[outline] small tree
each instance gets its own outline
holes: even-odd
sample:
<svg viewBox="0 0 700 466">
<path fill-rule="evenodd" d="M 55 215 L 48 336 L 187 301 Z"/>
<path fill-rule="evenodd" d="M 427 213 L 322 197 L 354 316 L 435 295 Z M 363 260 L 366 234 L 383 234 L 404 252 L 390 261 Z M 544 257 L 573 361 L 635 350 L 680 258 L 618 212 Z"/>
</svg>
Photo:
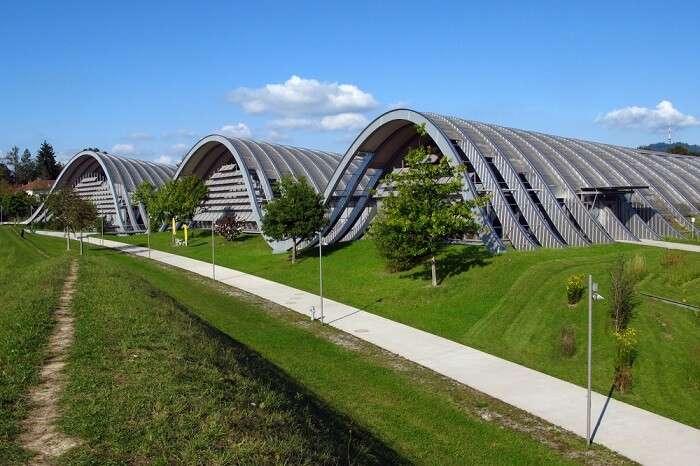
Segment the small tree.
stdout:
<svg viewBox="0 0 700 466">
<path fill-rule="evenodd" d="M 633 316 L 634 310 L 637 304 L 637 299 L 635 287 L 636 283 L 635 275 L 628 270 L 626 259 L 622 256 L 617 256 L 611 272 L 611 284 L 610 311 L 616 333 L 626 329 Z"/>
<path fill-rule="evenodd" d="M 383 201 L 380 212 L 370 228 L 370 235 L 374 239 L 380 254 L 385 258 L 391 270 L 406 270 L 424 258 L 430 257 L 432 285 L 437 287 L 436 254 L 444 248 L 448 239 L 461 237 L 478 232 L 478 225 L 475 219 L 475 208 L 485 205 L 486 198 L 467 201 L 461 198 L 463 168 L 451 166 L 446 158 L 432 154 L 431 149 L 422 144 L 422 138 L 428 134 L 424 126 L 415 126 L 419 137 L 419 145 L 409 150 L 404 159 L 405 169 L 387 175 L 385 181 L 393 187 L 392 193 Z"/>
<path fill-rule="evenodd" d="M 132 201 L 143 203 L 149 215 L 149 225 L 151 221 L 158 225 L 165 224 L 174 218 L 178 223 L 191 220 L 197 207 L 207 195 L 207 188 L 199 177 L 188 176 L 167 182 L 157 190 L 149 183 L 145 182 L 140 184 L 132 196 Z"/>
<path fill-rule="evenodd" d="M 265 235 L 277 241 L 292 240 L 292 263 L 296 263 L 297 248 L 301 242 L 312 238 L 325 225 L 325 210 L 321 193 L 316 193 L 305 178 L 296 179 L 291 175 L 285 175 L 280 180 L 277 186 L 278 196 L 267 204 L 262 224 L 262 230 Z"/>
<path fill-rule="evenodd" d="M 83 251 L 82 242 L 82 232 L 95 224 L 97 216 L 97 209 L 93 203 L 80 197 L 71 188 L 64 188 L 52 193 L 45 202 L 45 207 L 47 214 L 51 216 L 51 220 L 58 228 L 63 229 L 67 232 L 80 233 L 80 250 L 81 256 Z"/>
</svg>

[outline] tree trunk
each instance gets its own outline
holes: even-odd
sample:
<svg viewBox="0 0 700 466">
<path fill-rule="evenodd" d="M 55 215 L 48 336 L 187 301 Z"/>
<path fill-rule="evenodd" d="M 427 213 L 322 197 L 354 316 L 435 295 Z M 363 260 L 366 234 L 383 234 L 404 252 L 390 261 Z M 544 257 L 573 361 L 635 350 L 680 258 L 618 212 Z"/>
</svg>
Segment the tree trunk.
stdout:
<svg viewBox="0 0 700 466">
<path fill-rule="evenodd" d="M 80 235 L 80 254 L 82 257 L 83 253 L 83 234 L 81 230 Z"/>
<path fill-rule="evenodd" d="M 432 282 L 432 286 L 435 287 L 437 286 L 437 278 L 436 265 L 436 261 L 435 256 L 431 256 L 431 262 Z"/>
<path fill-rule="evenodd" d="M 296 255 L 297 243 L 295 239 L 293 239 L 292 258 L 292 264 L 295 264 L 296 262 Z"/>
<path fill-rule="evenodd" d="M 67 246 L 67 251 L 70 251 L 70 239 L 69 235 L 70 235 L 69 231 L 66 227 L 65 234 L 66 234 Z"/>
</svg>

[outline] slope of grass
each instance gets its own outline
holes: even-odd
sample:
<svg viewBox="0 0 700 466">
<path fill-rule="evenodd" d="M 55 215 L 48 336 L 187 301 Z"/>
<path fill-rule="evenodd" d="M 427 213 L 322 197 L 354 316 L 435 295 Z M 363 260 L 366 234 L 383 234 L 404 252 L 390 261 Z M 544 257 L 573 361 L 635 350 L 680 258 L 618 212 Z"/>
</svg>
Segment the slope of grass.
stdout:
<svg viewBox="0 0 700 466">
<path fill-rule="evenodd" d="M 563 283 L 570 274 L 593 274 L 603 296 L 609 295 L 609 269 L 617 255 L 642 256 L 647 266 L 639 290 L 700 305 L 700 254 L 674 251 L 672 261 L 663 249 L 623 244 L 526 252 L 514 251 L 494 257 L 478 247 L 453 246 L 439 259 L 441 286 L 433 290 L 427 278 L 429 273 L 421 267 L 404 273 L 392 274 L 386 271 L 371 242 L 364 240 L 327 248 L 324 259 L 324 291 L 328 297 L 483 350 L 580 385 L 585 385 L 585 347 L 586 315 L 584 302 L 571 309 L 567 306 Z M 633 389 L 625 394 L 616 393 L 614 397 L 700 428 L 700 317 L 691 311 L 648 299 L 641 299 L 633 325 L 640 332 L 640 353 L 635 364 Z M 248 236 L 231 243 L 217 237 L 216 249 L 217 263 L 312 292 L 318 291 L 318 260 L 312 251 L 298 265 L 291 265 L 285 255 L 273 255 L 260 237 Z M 607 302 L 603 301 L 594 305 L 594 389 L 607 394 L 612 382 L 614 349 Z M 212 257 L 208 231 L 194 233 L 189 247 L 170 247 L 168 232 L 152 235 L 152 247 L 207 261 Z M 577 349 L 572 357 L 562 357 L 559 348 L 559 334 L 563 326 L 572 326 L 576 332 Z M 145 245 L 145 236 L 116 237 L 120 241 Z"/>
<path fill-rule="evenodd" d="M 452 398 L 453 386 L 437 388 L 426 383 L 406 366 L 399 372 L 356 350 L 351 341 L 339 346 L 338 333 L 323 339 L 316 334 L 325 327 L 289 320 L 290 313 L 262 309 L 261 305 L 185 272 L 164 267 L 136 258 L 107 251 L 93 253 L 83 264 L 83 280 L 76 295 L 77 339 L 70 365 L 71 382 L 64 403 L 68 413 L 61 423 L 65 430 L 86 440 L 86 444 L 65 457 L 65 463 L 141 462 L 259 464 L 277 463 L 338 464 L 394 464 L 406 461 L 427 464 L 559 464 L 583 457 L 604 463 L 621 461 L 602 448 L 587 452 L 581 440 L 546 426 L 549 448 L 527 435 L 482 419 L 472 409 L 508 409 L 482 395 L 459 390 L 459 398 Z M 186 314 L 198 316 L 223 333 L 217 335 Z M 431 375 L 438 385 L 446 383 L 440 377 Z"/>
<path fill-rule="evenodd" d="M 57 303 L 67 269 L 67 256 L 52 257 L 42 248 L 53 244 L 51 240 L 34 242 L 28 238 L 24 240 L 12 227 L 0 227 L 0 464 L 22 463 L 29 456 L 19 445 L 20 422 L 28 411 L 23 395 L 37 381 L 38 370 L 43 360 L 46 344 L 53 325 L 53 311 Z"/>
</svg>

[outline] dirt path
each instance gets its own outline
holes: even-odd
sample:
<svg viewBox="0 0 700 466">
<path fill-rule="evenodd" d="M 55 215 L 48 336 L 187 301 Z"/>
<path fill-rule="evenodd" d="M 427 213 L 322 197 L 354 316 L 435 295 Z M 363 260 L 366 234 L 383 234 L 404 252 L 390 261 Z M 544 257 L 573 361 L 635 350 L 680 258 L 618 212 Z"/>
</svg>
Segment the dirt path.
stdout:
<svg viewBox="0 0 700 466">
<path fill-rule="evenodd" d="M 23 424 L 23 432 L 19 439 L 23 447 L 38 454 L 27 464 L 36 465 L 47 465 L 52 464 L 52 459 L 60 455 L 79 444 L 79 440 L 69 437 L 57 430 L 56 423 L 60 415 L 58 403 L 66 383 L 66 377 L 64 372 L 65 362 L 74 338 L 74 320 L 71 310 L 72 299 L 79 268 L 78 263 L 75 259 L 71 264 L 69 273 L 66 279 L 56 312 L 56 326 L 49 340 L 48 353 L 40 374 L 41 380 L 39 385 L 31 389 L 29 393 L 29 402 L 30 410 L 27 418 Z"/>
</svg>

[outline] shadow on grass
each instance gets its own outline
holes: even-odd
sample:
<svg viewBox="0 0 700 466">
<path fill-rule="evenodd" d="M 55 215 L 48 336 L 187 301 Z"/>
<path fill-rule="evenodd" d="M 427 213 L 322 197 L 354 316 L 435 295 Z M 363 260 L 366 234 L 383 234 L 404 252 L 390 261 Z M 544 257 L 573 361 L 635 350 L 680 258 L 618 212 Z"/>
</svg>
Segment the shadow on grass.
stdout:
<svg viewBox="0 0 700 466">
<path fill-rule="evenodd" d="M 448 249 L 438 256 L 436 264 L 438 284 L 449 278 L 466 272 L 473 267 L 485 267 L 493 256 L 481 246 L 463 246 L 461 247 Z M 429 261 L 425 261 L 419 269 L 415 271 L 410 271 L 401 275 L 402 278 L 407 278 L 423 280 L 431 280 L 432 274 Z"/>
<path fill-rule="evenodd" d="M 262 356 L 256 351 L 233 338 L 210 324 L 174 298 L 153 284 L 149 284 L 156 296 L 171 303 L 176 309 L 188 316 L 201 331 L 222 346 L 234 349 L 233 356 L 236 362 L 235 369 L 245 376 L 258 380 L 284 394 L 286 399 L 294 409 L 296 420 L 295 425 L 301 426 L 304 431 L 302 436 L 312 443 L 328 445 L 335 459 L 334 464 L 409 464 L 411 463 L 368 431 L 347 416 L 334 410 L 281 369 Z M 228 370 L 229 363 L 223 358 L 218 362 L 223 370 Z"/>
</svg>

